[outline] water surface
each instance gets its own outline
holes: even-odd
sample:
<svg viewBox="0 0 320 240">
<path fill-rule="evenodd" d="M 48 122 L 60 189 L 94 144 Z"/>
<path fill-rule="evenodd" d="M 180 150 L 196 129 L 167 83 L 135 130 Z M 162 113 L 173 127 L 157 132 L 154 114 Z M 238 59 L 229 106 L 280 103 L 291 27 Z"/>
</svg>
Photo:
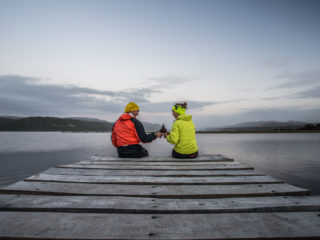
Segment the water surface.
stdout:
<svg viewBox="0 0 320 240">
<path fill-rule="evenodd" d="M 253 167 L 257 170 L 294 185 L 305 188 L 310 189 L 313 194 L 320 194 L 320 133 L 288 133 L 282 134 L 197 134 L 198 145 L 200 154 L 222 154 Z M 50 132 L 0 132 L 0 186 L 4 186 L 22 180 L 27 177 L 59 164 L 66 164 L 83 160 L 95 154 L 112 155 L 116 155 L 116 150 L 112 145 L 110 139 L 110 133 L 72 133 Z M 157 156 L 169 156 L 172 148 L 172 146 L 163 139 L 158 139 L 153 142 L 144 145 L 149 151 L 150 155 Z"/>
</svg>

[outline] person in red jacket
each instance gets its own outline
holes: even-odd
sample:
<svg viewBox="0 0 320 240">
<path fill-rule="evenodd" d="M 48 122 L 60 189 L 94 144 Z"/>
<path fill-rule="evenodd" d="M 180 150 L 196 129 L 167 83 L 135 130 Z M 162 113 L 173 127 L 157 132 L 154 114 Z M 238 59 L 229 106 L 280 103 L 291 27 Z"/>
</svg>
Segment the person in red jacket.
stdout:
<svg viewBox="0 0 320 240">
<path fill-rule="evenodd" d="M 148 156 L 148 151 L 139 144 L 141 142 L 146 143 L 151 142 L 158 137 L 162 137 L 162 133 L 156 132 L 149 134 L 146 133 L 142 124 L 136 117 L 139 115 L 139 107 L 135 102 L 131 102 L 127 104 L 125 109 L 125 113 L 122 114 L 113 126 L 112 133 L 112 144 L 117 148 L 118 156 L 121 158 L 138 158 Z"/>
</svg>

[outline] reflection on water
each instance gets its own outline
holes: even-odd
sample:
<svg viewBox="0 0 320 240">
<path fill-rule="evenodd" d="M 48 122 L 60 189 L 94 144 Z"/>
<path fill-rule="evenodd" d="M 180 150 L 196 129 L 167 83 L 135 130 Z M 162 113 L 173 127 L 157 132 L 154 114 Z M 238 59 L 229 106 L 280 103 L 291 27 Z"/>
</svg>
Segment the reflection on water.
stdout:
<svg viewBox="0 0 320 240">
<path fill-rule="evenodd" d="M 59 151 L 75 149 L 86 147 L 92 148 L 101 147 L 105 147 L 110 138 L 110 133 L 107 139 L 107 134 L 103 133 L 73 133 L 51 132 L 0 132 L 0 153 L 7 153 L 30 152 L 38 152 Z"/>
<path fill-rule="evenodd" d="M 295 185 L 310 189 L 313 194 L 320 194 L 320 134 L 316 133 L 303 133 L 297 134 L 290 133 L 286 134 L 201 134 L 198 139 L 201 153 L 207 153 L 218 152 L 229 157 L 254 167 L 258 170 Z"/>
<path fill-rule="evenodd" d="M 320 134 L 307 134 L 301 133 L 299 134 L 198 134 L 197 137 L 200 154 L 222 154 L 253 167 L 258 170 L 294 185 L 310 189 L 313 194 L 320 194 Z M 111 145 L 110 134 L 100 133 L 71 133 L 49 132 L 0 132 L 0 187 L 12 183 L 56 165 L 80 161 L 94 154 L 116 155 L 116 149 Z M 173 147 L 163 139 L 158 139 L 153 142 L 144 145 L 149 151 L 150 155 L 157 156 L 169 156 Z"/>
</svg>

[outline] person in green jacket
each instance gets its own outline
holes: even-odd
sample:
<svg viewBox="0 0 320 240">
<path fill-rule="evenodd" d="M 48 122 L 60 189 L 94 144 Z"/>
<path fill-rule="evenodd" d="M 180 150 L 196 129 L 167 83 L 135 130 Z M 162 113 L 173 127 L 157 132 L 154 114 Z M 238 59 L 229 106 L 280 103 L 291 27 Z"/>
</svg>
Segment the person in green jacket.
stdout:
<svg viewBox="0 0 320 240">
<path fill-rule="evenodd" d="M 168 142 L 175 145 L 172 152 L 172 156 L 175 158 L 196 158 L 198 155 L 198 150 L 195 131 L 195 126 L 192 120 L 192 116 L 185 113 L 187 107 L 187 103 L 185 102 L 183 103 L 176 103 L 172 108 L 172 113 L 175 119 L 173 124 L 169 133 L 164 133 L 164 137 L 166 138 Z"/>
</svg>

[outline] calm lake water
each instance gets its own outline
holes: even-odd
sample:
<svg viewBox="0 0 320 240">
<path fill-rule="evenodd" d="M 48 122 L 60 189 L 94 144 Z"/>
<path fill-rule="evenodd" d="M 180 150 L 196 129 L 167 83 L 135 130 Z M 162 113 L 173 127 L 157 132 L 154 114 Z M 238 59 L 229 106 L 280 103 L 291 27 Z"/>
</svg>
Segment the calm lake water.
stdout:
<svg viewBox="0 0 320 240">
<path fill-rule="evenodd" d="M 253 167 L 257 170 L 291 184 L 311 190 L 313 195 L 320 195 L 320 133 L 288 133 L 286 134 L 198 134 L 197 137 L 200 154 L 222 154 Z M 40 172 L 56 165 L 66 164 L 83 160 L 95 154 L 112 155 L 116 155 L 116 150 L 112 145 L 110 139 L 110 133 L 72 133 L 50 132 L 0 132 L 0 186 L 5 186 L 21 180 L 27 177 Z M 149 154 L 155 156 L 169 156 L 171 152 L 172 146 L 163 139 L 157 139 L 156 141 L 143 145 L 149 150 Z"/>
</svg>

